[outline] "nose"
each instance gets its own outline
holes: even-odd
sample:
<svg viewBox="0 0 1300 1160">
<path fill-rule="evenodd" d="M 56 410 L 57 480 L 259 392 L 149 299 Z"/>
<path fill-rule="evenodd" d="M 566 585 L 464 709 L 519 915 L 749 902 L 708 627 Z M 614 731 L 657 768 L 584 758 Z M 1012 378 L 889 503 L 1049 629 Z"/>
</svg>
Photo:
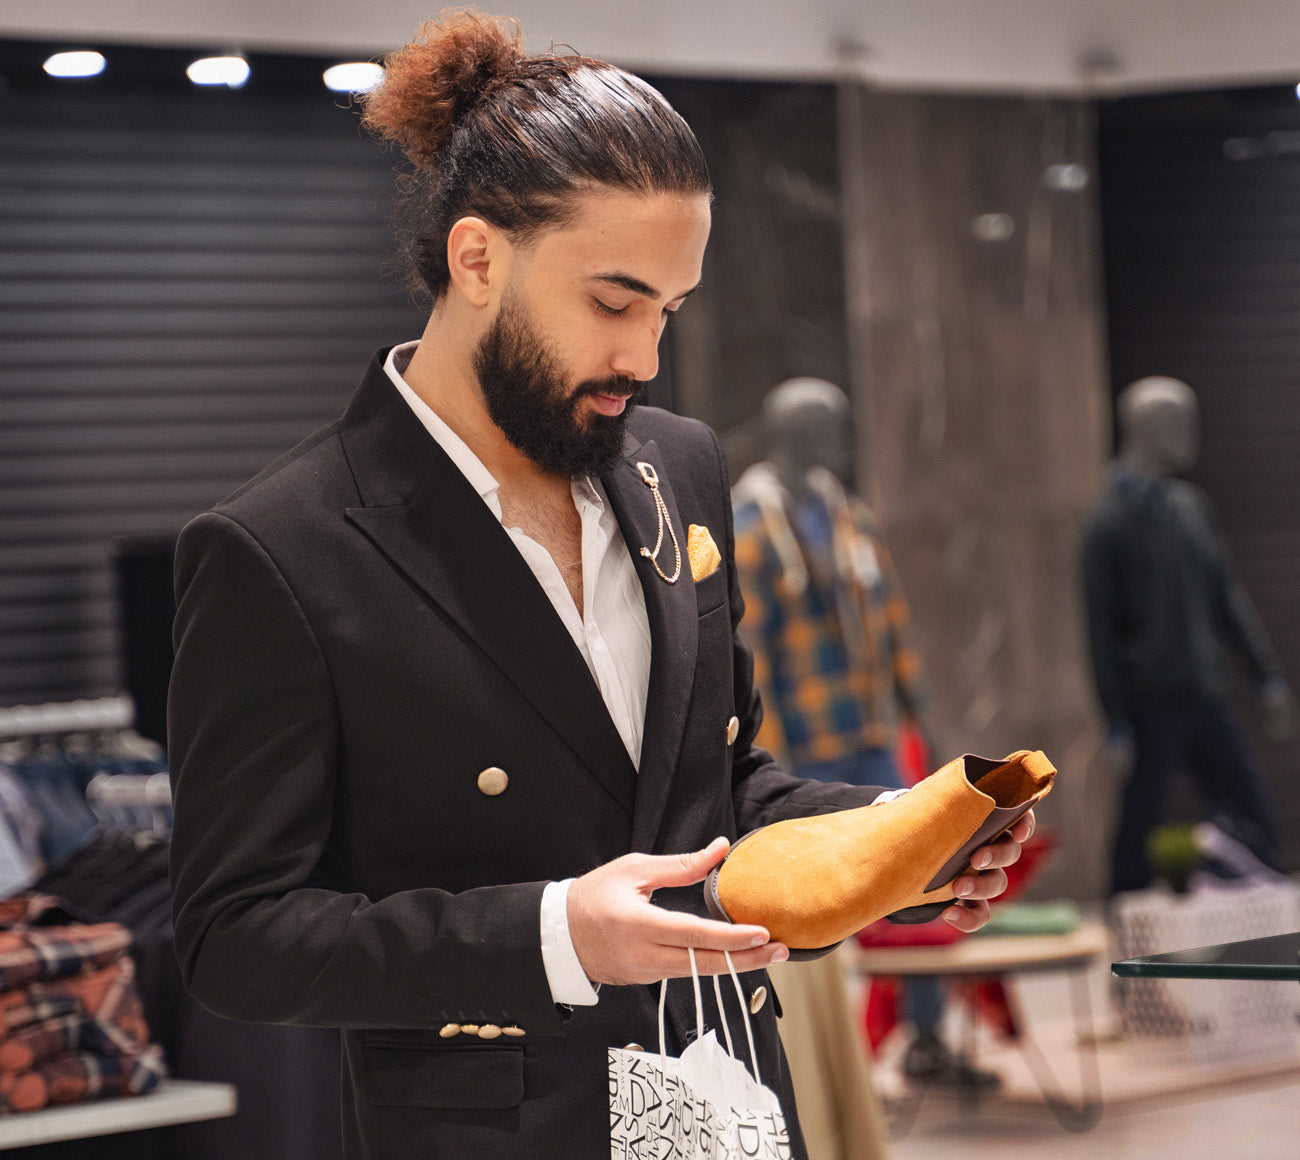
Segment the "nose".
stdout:
<svg viewBox="0 0 1300 1160">
<path fill-rule="evenodd" d="M 611 361 L 611 368 L 614 374 L 642 382 L 652 380 L 657 373 L 659 357 L 658 348 L 663 326 L 656 326 L 627 336 Z"/>
</svg>

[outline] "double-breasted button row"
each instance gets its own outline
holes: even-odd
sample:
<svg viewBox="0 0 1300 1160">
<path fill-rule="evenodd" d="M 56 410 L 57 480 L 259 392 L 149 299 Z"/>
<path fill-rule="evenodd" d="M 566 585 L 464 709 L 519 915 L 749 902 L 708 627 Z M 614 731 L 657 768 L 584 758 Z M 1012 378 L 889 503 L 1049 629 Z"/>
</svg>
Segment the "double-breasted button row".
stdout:
<svg viewBox="0 0 1300 1160">
<path fill-rule="evenodd" d="M 727 746 L 732 746 L 737 739 L 739 732 L 739 721 L 737 717 L 733 715 L 729 720 L 726 727 L 726 742 Z"/>
<path fill-rule="evenodd" d="M 516 1025 L 504 1026 L 488 1023 L 481 1024 L 469 1023 L 448 1023 L 439 1030 L 439 1035 L 445 1039 L 464 1034 L 487 1040 L 491 1040 L 501 1037 L 522 1037 L 527 1033 Z"/>
<path fill-rule="evenodd" d="M 477 787 L 484 794 L 488 796 L 497 796 L 505 791 L 509 783 L 509 777 L 503 769 L 495 766 L 491 766 L 481 771 L 477 778 Z"/>
</svg>

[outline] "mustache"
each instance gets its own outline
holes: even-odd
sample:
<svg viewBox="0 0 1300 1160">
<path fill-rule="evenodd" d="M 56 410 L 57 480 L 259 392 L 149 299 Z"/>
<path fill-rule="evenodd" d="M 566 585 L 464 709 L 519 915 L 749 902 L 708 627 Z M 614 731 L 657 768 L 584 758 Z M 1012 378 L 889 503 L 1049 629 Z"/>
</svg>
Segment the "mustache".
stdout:
<svg viewBox="0 0 1300 1160">
<path fill-rule="evenodd" d="M 574 399 L 589 395 L 609 395 L 619 397 L 631 398 L 644 391 L 644 384 L 634 379 L 618 376 L 614 376 L 603 379 L 583 381 L 573 392 Z"/>
</svg>

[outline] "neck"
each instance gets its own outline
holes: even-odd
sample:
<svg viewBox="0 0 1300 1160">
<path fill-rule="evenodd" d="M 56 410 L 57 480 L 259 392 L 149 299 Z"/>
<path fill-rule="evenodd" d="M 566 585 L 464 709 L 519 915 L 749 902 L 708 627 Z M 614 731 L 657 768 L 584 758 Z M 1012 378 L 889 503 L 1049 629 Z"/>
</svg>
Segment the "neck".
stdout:
<svg viewBox="0 0 1300 1160">
<path fill-rule="evenodd" d="M 1139 445 L 1130 444 L 1122 449 L 1118 457 L 1120 464 L 1131 474 L 1153 479 L 1162 479 L 1171 476 L 1172 472 L 1168 464 Z"/>
<path fill-rule="evenodd" d="M 544 470 L 509 442 L 490 416 L 473 367 L 473 357 L 482 333 L 482 324 L 455 295 L 449 295 L 436 306 L 403 376 L 408 385 L 468 446 L 503 488 L 517 493 L 569 488 L 569 479 Z"/>
</svg>

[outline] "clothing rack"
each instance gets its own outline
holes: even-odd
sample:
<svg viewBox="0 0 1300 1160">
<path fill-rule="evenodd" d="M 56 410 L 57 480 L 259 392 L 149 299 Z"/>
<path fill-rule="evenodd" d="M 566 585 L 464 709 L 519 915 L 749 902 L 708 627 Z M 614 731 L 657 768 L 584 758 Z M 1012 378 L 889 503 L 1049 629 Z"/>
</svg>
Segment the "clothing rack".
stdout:
<svg viewBox="0 0 1300 1160">
<path fill-rule="evenodd" d="M 87 803 L 99 821 L 115 827 L 132 831 L 150 831 L 161 834 L 169 833 L 172 822 L 172 804 L 169 775 L 164 772 L 152 774 L 95 774 L 87 785 L 85 793 Z"/>
<path fill-rule="evenodd" d="M 106 732 L 128 729 L 134 722 L 134 706 L 130 696 L 120 695 L 111 697 L 38 705 L 0 708 L 0 737 L 14 738 L 32 736 Z"/>
</svg>

